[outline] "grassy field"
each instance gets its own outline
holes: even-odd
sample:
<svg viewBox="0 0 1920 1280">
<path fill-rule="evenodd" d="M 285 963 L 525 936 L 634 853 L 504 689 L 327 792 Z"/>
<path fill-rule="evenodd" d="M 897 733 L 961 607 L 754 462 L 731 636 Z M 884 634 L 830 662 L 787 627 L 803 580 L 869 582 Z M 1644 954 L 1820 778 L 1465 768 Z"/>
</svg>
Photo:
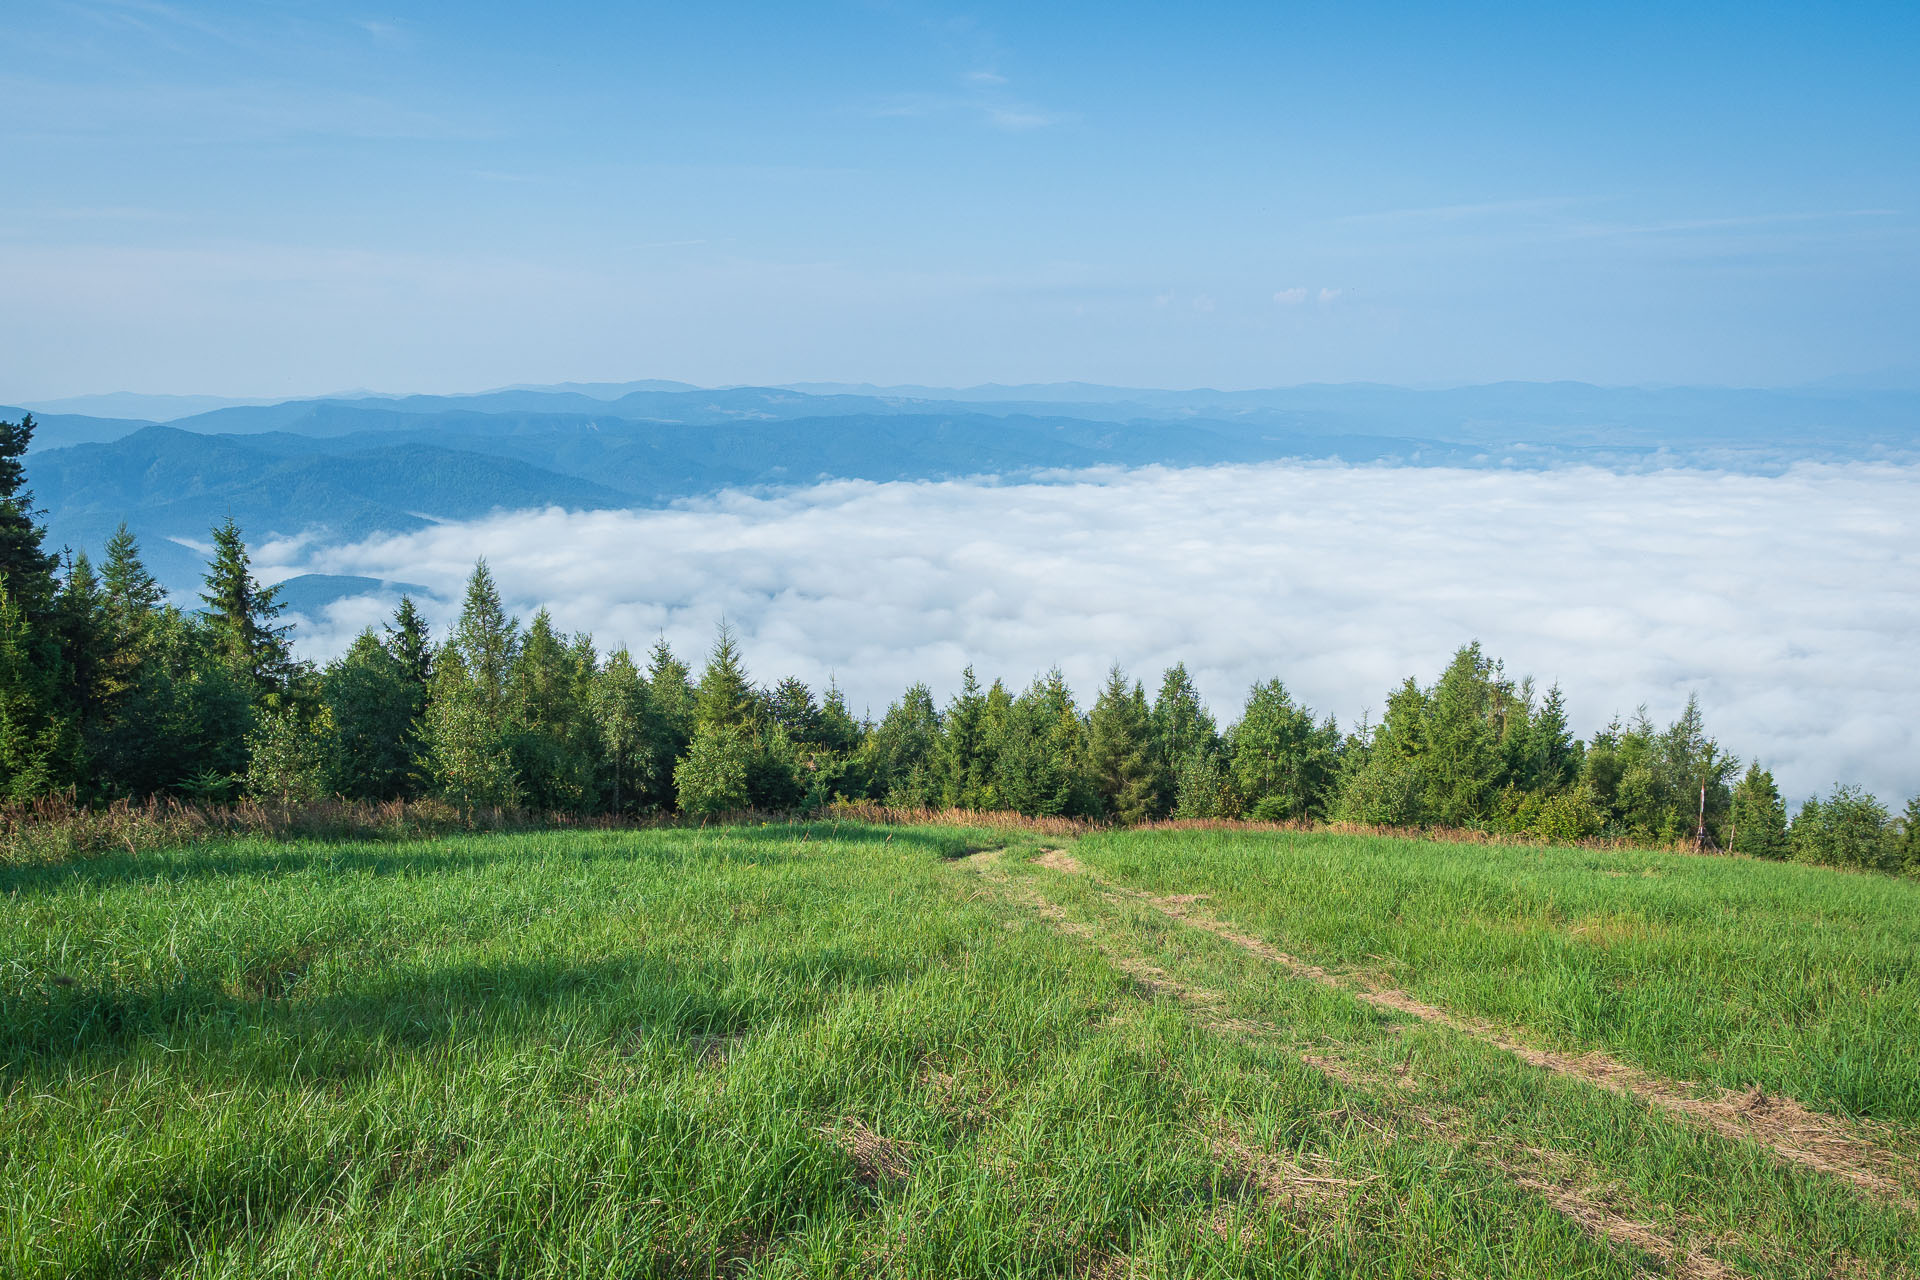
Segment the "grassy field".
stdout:
<svg viewBox="0 0 1920 1280">
<path fill-rule="evenodd" d="M 812 826 L 492 835 L 404 844 L 220 842 L 179 851 L 0 869 L 0 1276 L 1206 1275 L 1867 1277 L 1920 1275 L 1920 884 L 1797 867 L 1662 855 L 1464 846 L 1345 836 L 1153 831 L 1054 841 L 980 830 Z"/>
</svg>

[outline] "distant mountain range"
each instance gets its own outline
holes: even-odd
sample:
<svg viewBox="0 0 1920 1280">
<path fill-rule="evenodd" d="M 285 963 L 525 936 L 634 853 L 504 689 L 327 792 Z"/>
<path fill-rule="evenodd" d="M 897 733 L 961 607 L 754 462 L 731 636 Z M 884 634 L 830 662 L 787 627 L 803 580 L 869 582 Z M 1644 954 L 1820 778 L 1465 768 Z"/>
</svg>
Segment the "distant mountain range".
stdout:
<svg viewBox="0 0 1920 1280">
<path fill-rule="evenodd" d="M 176 592 L 198 584 L 209 528 L 231 514 L 253 543 L 299 535 L 331 543 L 534 506 L 597 509 L 658 504 L 732 488 L 802 485 L 833 478 L 879 481 L 989 475 L 1015 477 L 1098 466 L 1195 465 L 1302 458 L 1376 464 L 1535 467 L 1579 463 L 1634 469 L 1670 465 L 1772 470 L 1798 460 L 1911 459 L 1920 454 L 1920 392 L 1821 387 L 1792 391 L 1603 388 L 1577 383 L 1514 383 L 1431 391 L 1356 383 L 1240 392 L 1147 390 L 1078 384 L 952 389 L 831 385 L 712 388 L 646 381 L 511 388 L 460 396 L 362 394 L 266 403 L 183 397 L 104 396 L 46 404 L 27 471 L 56 543 L 96 552 L 122 519 L 140 536 L 154 571 Z M 289 588 L 305 610 L 372 587 L 360 580 L 317 580 Z M 168 417 L 171 421 L 70 412 L 83 407 Z"/>
</svg>

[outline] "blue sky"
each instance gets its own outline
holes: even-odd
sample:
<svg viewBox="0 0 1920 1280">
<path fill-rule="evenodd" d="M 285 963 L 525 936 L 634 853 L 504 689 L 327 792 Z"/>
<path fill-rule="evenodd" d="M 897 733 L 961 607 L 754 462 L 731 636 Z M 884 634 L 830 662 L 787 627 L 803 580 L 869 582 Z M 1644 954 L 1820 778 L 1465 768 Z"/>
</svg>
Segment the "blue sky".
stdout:
<svg viewBox="0 0 1920 1280">
<path fill-rule="evenodd" d="M 1896 368 L 1913 379 L 1920 318 L 1920 5 L 1710 6 L 1052 5 L 334 5 L 15 0 L 0 10 L 0 165 L 10 177 L 0 228 L 0 402 L 117 390 L 273 396 L 344 389 L 457 390 L 533 381 L 667 377 L 712 383 L 833 379 L 944 384 L 1066 380 L 1237 387 L 1361 379 L 1435 385 L 1510 378 L 1775 385 Z"/>
</svg>

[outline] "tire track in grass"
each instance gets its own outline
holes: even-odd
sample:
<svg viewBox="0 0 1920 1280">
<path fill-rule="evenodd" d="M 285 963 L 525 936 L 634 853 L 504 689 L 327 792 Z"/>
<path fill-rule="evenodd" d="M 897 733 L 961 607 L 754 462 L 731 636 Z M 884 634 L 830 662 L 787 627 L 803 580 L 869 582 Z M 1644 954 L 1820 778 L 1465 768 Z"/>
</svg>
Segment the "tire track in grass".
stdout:
<svg viewBox="0 0 1920 1280">
<path fill-rule="evenodd" d="M 1217 936 L 1300 977 L 1346 993 L 1366 1003 L 1453 1030 L 1499 1048 L 1533 1066 L 1632 1097 L 1687 1120 L 1704 1125 L 1729 1138 L 1760 1143 L 1785 1161 L 1848 1182 L 1864 1192 L 1912 1212 L 1920 1212 L 1920 1202 L 1911 1191 L 1915 1173 L 1905 1161 L 1882 1149 L 1839 1118 L 1812 1111 L 1792 1098 L 1768 1095 L 1757 1088 L 1745 1093 L 1724 1091 L 1716 1098 L 1702 1097 L 1697 1089 L 1647 1073 L 1597 1050 L 1575 1055 L 1544 1050 L 1518 1040 L 1491 1023 L 1455 1014 L 1395 988 L 1361 988 L 1324 968 L 1299 959 L 1199 909 L 1206 895 L 1154 895 L 1094 878 L 1106 891 L 1144 904 L 1165 916 Z M 1081 864 L 1060 850 L 1047 850 L 1034 863 L 1068 875 L 1086 874 Z"/>
<path fill-rule="evenodd" d="M 1553 1179 L 1547 1153 L 1529 1150 L 1502 1150 L 1491 1158 L 1502 1174 L 1538 1197 L 1587 1235 L 1609 1245 L 1626 1246 L 1658 1261 L 1668 1273 L 1683 1280 L 1738 1280 L 1745 1274 L 1696 1249 L 1684 1248 L 1672 1234 L 1618 1211 L 1607 1202 L 1598 1172 L 1571 1156 L 1553 1155 L 1553 1162 L 1577 1176 Z M 1167 996 L 1191 1010 L 1207 1029 L 1257 1043 L 1288 1040 L 1281 1027 L 1232 1016 L 1221 994 L 1177 978 L 1139 955 L 1118 946 L 1093 926 L 1074 920 L 1066 910 L 1029 886 L 1014 884 L 999 863 L 1003 850 L 988 850 L 965 859 L 969 868 L 1005 895 L 1030 908 L 1060 932 L 1090 943 L 1107 963 L 1154 994 Z M 1267 1155 L 1255 1168 L 1263 1195 L 1289 1203 L 1316 1202 L 1324 1204 L 1360 1184 L 1357 1180 L 1312 1176 L 1287 1162 Z M 1398 1081 L 1366 1075 L 1351 1064 L 1299 1053 L 1300 1061 L 1340 1085 L 1398 1093 Z M 1463 1147 L 1479 1145 L 1437 1110 L 1402 1103 L 1398 1112 L 1415 1128 L 1436 1140 Z M 1239 1163 L 1245 1155 L 1260 1155 L 1222 1125 L 1208 1135 L 1222 1161 Z M 1045 850 L 1034 862 L 1058 871 L 1079 875 L 1080 864 L 1059 850 Z"/>
</svg>

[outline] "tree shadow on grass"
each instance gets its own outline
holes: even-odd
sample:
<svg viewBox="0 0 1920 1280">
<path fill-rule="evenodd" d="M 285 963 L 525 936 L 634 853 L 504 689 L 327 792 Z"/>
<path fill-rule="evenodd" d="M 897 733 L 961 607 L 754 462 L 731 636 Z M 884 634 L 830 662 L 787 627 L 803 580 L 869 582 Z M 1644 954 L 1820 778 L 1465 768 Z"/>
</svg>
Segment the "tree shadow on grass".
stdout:
<svg viewBox="0 0 1920 1280">
<path fill-rule="evenodd" d="M 311 948 L 271 955 L 248 966 L 236 979 L 205 972 L 150 986 L 108 986 L 50 979 L 16 994 L 0 995 L 0 1086 L 56 1066 L 84 1061 L 91 1068 L 109 1068 L 149 1039 L 204 1044 L 189 1054 L 203 1064 L 240 1057 L 270 1075 L 278 1058 L 292 1075 L 333 1077 L 377 1074 L 398 1056 L 458 1043 L 522 1039 L 531 1044 L 664 1033 L 694 1041 L 741 1036 L 767 1020 L 810 1015 L 848 991 L 910 980 L 916 968 L 854 949 L 825 945 L 766 956 L 754 966 L 759 981 L 744 990 L 735 972 L 719 966 L 691 967 L 675 956 L 642 953 L 585 961 L 474 963 L 381 971 L 356 989 L 306 996 L 301 988 L 305 967 L 318 958 Z M 563 1004 L 576 1006 L 574 1015 L 542 1025 Z"/>
<path fill-rule="evenodd" d="M 0 896 L 56 892 L 68 886 L 295 874 L 315 870 L 382 875 L 428 873 L 515 862 L 544 861 L 555 857 L 554 841 L 572 838 L 566 856 L 582 863 L 617 861 L 668 862 L 712 856 L 721 837 L 761 862 L 807 858 L 810 845 L 898 846 L 944 857 L 966 850 L 962 832 L 939 829 L 858 826 L 825 822 L 691 828 L 491 833 L 384 844 L 358 841 L 333 844 L 304 840 L 273 846 L 242 838 L 137 854 L 117 852 L 43 865 L 0 865 Z"/>
</svg>

